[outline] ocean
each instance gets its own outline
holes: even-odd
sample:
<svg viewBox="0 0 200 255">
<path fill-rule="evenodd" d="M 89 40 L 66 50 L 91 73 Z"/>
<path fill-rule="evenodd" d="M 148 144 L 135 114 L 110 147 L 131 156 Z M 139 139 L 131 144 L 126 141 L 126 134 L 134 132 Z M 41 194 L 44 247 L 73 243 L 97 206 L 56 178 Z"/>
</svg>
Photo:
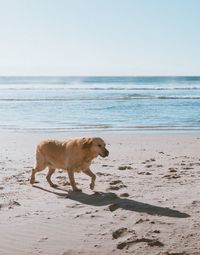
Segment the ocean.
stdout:
<svg viewBox="0 0 200 255">
<path fill-rule="evenodd" d="M 105 131 L 200 131 L 200 77 L 58 77 L 0 77 L 0 129 L 18 131 L 74 131 L 88 132 Z"/>
</svg>

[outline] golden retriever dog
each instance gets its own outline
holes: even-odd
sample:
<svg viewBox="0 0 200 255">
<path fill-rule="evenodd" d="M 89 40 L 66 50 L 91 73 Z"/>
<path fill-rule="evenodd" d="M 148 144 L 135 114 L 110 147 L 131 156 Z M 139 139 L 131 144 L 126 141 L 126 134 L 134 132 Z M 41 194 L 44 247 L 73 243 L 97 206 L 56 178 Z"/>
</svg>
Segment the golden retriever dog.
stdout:
<svg viewBox="0 0 200 255">
<path fill-rule="evenodd" d="M 109 151 L 106 149 L 104 140 L 98 137 L 92 137 L 88 138 L 84 137 L 83 138 L 71 139 L 66 141 L 50 140 L 46 140 L 37 145 L 36 152 L 36 166 L 32 169 L 32 173 L 30 181 L 31 185 L 35 183 L 35 174 L 43 170 L 44 170 L 47 166 L 49 170 L 46 178 L 51 187 L 57 187 L 57 184 L 52 183 L 51 178 L 52 174 L 54 173 L 56 168 L 61 169 L 68 172 L 70 183 L 72 187 L 73 191 L 82 191 L 77 188 L 74 177 L 74 173 L 82 171 L 82 172 L 91 177 L 90 189 L 94 189 L 96 176 L 90 169 L 90 167 L 92 160 L 99 156 L 103 157 L 107 157 L 109 155 Z"/>
</svg>

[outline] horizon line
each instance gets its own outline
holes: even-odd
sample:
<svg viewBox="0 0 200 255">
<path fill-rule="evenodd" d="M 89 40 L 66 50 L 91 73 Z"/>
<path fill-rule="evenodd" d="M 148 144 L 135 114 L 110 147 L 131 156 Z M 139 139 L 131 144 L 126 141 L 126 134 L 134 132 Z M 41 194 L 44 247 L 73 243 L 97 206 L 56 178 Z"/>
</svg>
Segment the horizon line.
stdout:
<svg viewBox="0 0 200 255">
<path fill-rule="evenodd" d="M 42 75 L 40 74 L 36 75 L 38 74 L 30 75 L 32 74 L 24 75 L 26 74 L 15 75 L 11 74 L 13 75 L 0 75 L 0 78 L 13 77 L 45 77 L 64 77 L 68 78 L 83 77 L 116 77 L 131 77 L 135 78 L 140 77 L 200 77 L 200 74 L 196 75 L 172 75 L 174 74 L 166 75 L 122 75 L 124 74 L 120 75 L 79 75 L 81 74 L 73 75 L 59 75 L 53 74 L 55 75 L 42 74 Z"/>
</svg>

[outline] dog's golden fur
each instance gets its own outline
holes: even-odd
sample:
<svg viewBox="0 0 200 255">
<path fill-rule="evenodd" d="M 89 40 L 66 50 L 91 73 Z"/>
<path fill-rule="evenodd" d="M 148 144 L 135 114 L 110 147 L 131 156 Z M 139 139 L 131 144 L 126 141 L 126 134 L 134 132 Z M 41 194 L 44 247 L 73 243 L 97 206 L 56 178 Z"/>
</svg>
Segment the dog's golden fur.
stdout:
<svg viewBox="0 0 200 255">
<path fill-rule="evenodd" d="M 36 152 L 36 166 L 32 169 L 32 173 L 30 181 L 32 185 L 35 181 L 35 173 L 39 172 L 43 170 L 48 166 L 49 170 L 47 176 L 46 175 L 47 180 L 52 187 L 58 186 L 51 182 L 51 177 L 54 172 L 56 168 L 66 170 L 68 174 L 70 181 L 72 187 L 74 191 L 80 191 L 76 186 L 74 178 L 74 172 L 78 172 L 82 171 L 87 175 L 91 177 L 91 181 L 90 188 L 93 189 L 95 185 L 95 181 L 96 177 L 90 169 L 91 161 L 98 156 L 104 157 L 108 156 L 109 152 L 105 147 L 105 143 L 102 138 L 97 137 L 93 137 L 87 138 L 84 137 L 82 138 L 73 139 L 65 141 L 51 140 L 46 140 L 37 145 Z"/>
</svg>

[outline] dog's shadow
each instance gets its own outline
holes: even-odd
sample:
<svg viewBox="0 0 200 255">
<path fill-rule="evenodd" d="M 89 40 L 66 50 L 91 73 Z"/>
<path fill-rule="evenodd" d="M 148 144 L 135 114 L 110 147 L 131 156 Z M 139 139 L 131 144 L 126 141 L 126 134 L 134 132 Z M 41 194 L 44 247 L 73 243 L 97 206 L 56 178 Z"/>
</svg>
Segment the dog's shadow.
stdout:
<svg viewBox="0 0 200 255">
<path fill-rule="evenodd" d="M 78 192 L 68 191 L 63 189 L 57 188 L 55 189 L 61 190 L 66 192 L 68 193 L 55 192 L 44 188 L 37 185 L 33 185 L 33 187 L 40 189 L 47 192 L 52 193 L 58 196 L 82 203 L 87 205 L 98 206 L 104 206 L 108 205 L 110 211 L 114 211 L 120 208 L 123 209 L 142 213 L 146 213 L 151 215 L 168 216 L 168 217 L 185 218 L 189 217 L 191 216 L 185 213 L 165 207 L 156 206 L 149 204 L 129 199 L 126 199 L 118 197 L 115 193 L 110 192 L 106 193 L 102 192 L 95 192 L 92 194 L 87 194 L 82 192 Z"/>
</svg>

